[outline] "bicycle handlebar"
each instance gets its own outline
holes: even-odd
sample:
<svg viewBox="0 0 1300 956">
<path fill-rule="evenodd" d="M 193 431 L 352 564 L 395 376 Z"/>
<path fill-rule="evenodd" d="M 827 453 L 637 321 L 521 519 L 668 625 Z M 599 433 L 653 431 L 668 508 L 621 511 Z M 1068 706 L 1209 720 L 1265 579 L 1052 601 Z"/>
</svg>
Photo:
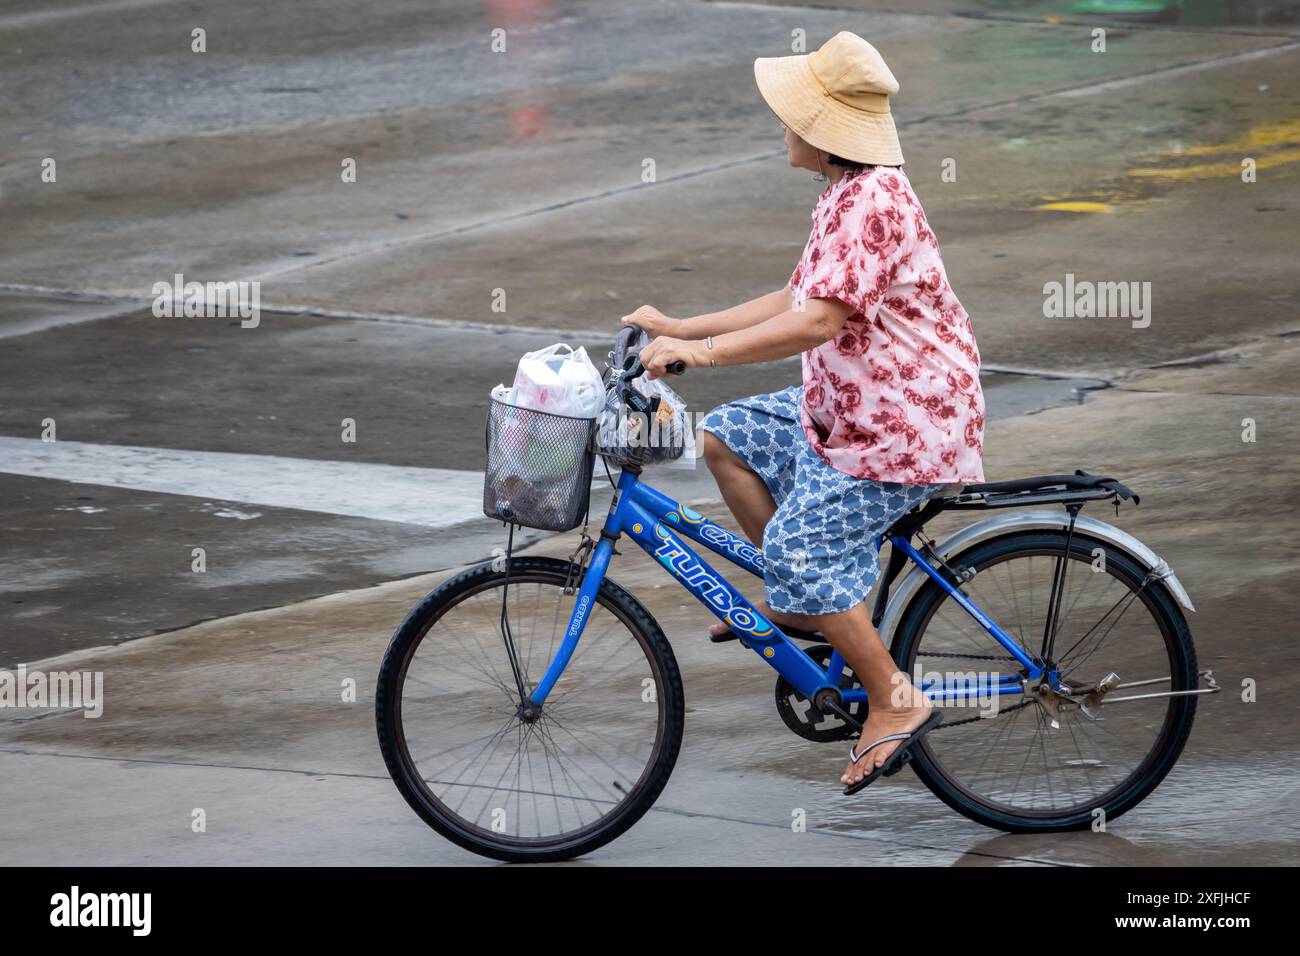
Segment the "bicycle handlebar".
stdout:
<svg viewBox="0 0 1300 956">
<path fill-rule="evenodd" d="M 634 323 L 629 323 L 621 328 L 615 338 L 614 348 L 610 354 L 610 365 L 622 369 L 621 381 L 627 383 L 644 374 L 645 370 L 639 359 L 639 348 L 631 349 L 632 342 L 639 338 L 643 332 L 642 328 Z M 669 363 L 666 370 L 670 375 L 683 375 L 687 367 L 685 361 L 680 360 Z"/>
</svg>

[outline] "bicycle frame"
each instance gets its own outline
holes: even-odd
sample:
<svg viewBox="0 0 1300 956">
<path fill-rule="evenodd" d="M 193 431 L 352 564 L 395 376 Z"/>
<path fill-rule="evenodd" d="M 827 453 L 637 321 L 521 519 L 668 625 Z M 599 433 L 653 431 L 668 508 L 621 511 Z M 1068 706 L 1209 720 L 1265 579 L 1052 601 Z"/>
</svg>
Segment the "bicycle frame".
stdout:
<svg viewBox="0 0 1300 956">
<path fill-rule="evenodd" d="M 616 541 L 625 533 L 736 634 L 741 643 L 753 650 L 808 700 L 824 688 L 838 688 L 846 663 L 837 649 L 824 669 L 774 623 L 770 621 L 683 540 L 683 535 L 759 578 L 764 574 L 764 557 L 757 547 L 642 482 L 638 470 L 622 471 L 599 541 L 595 546 L 561 645 L 529 699 L 541 706 L 577 649 L 591 607 L 608 570 Z M 927 561 L 903 535 L 886 534 L 891 545 L 928 574 L 1036 680 L 1045 673 L 1040 663 Z M 959 701 L 1022 693 L 1021 677 L 1001 674 L 996 683 L 934 681 L 920 687 L 934 700 Z M 864 689 L 840 691 L 843 704 L 866 702 Z"/>
</svg>

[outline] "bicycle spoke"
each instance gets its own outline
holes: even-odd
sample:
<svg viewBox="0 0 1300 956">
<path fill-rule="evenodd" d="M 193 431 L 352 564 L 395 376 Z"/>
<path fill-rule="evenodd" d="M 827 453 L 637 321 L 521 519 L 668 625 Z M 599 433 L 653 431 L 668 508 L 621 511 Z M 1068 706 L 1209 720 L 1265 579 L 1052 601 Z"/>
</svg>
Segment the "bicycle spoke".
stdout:
<svg viewBox="0 0 1300 956">
<path fill-rule="evenodd" d="M 658 682 L 648 649 L 623 618 L 598 601 L 591 606 L 578 646 L 538 715 L 526 720 L 521 716 L 502 631 L 502 591 L 498 585 L 475 592 L 444 610 L 404 670 L 402 721 L 409 756 L 433 801 L 464 828 L 518 840 L 551 840 L 594 827 L 624 802 L 655 760 L 663 705 L 642 698 L 646 681 Z M 529 689 L 553 660 L 577 599 L 551 580 L 536 580 L 519 571 L 512 574 L 505 603 L 520 677 Z"/>
<path fill-rule="evenodd" d="M 1161 720 L 1140 719 L 1135 711 L 1094 723 L 1068 702 L 1054 718 L 1037 698 L 1018 698 L 1028 703 L 961 727 L 960 703 L 947 702 L 957 716 L 927 738 L 926 751 L 932 764 L 987 806 L 1022 814 L 1050 814 L 1088 810 L 1132 777 L 1157 741 Z M 1075 550 L 1061 568 L 1053 662 L 1063 678 L 1098 660 L 1099 678 L 1110 670 L 1143 676 L 1171 665 L 1160 626 L 1146 610 L 1140 587 L 1104 568 L 1091 573 L 1091 561 Z M 991 619 L 1000 623 L 1009 633 L 1041 639 L 1048 625 L 1046 604 L 1040 617 L 1038 594 L 1051 594 L 1052 578 L 1063 553 L 1058 549 L 1011 551 L 979 568 L 961 590 Z M 990 681 L 1021 670 L 1012 660 L 1010 669 L 996 660 L 1000 647 L 947 593 L 936 596 L 907 666 L 925 673 L 947 660 L 991 659 L 992 669 L 963 665 Z M 1033 717 L 1025 718 L 1019 710 L 1033 710 Z"/>
</svg>

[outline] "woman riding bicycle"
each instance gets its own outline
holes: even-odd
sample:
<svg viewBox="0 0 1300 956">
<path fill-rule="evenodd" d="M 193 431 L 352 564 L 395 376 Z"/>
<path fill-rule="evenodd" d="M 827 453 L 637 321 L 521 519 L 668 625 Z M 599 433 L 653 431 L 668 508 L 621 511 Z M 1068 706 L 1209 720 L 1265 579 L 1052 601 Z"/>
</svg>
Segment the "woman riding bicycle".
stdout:
<svg viewBox="0 0 1300 956">
<path fill-rule="evenodd" d="M 978 375 L 979 358 L 969 318 L 948 283 L 935 236 L 901 166 L 903 160 L 887 99 L 899 86 L 877 50 L 857 35 L 843 31 L 810 55 L 755 60 L 758 90 L 783 124 L 790 166 L 817 172 L 828 184 L 815 205 L 810 239 L 785 288 L 720 312 L 676 320 L 646 304 L 626 318 L 656 338 L 639 354 L 650 378 L 662 375 L 675 360 L 693 369 L 766 362 L 802 354 L 802 385 L 729 403 L 711 412 L 702 422 L 704 457 L 743 532 L 764 550 L 767 614 L 778 624 L 818 631 L 846 658 L 873 701 L 856 751 L 840 781 L 851 786 L 870 783 L 897 747 L 910 747 L 940 719 L 891 658 L 863 601 L 879 576 L 879 537 L 901 516 L 951 483 L 982 482 L 983 399 Z"/>
</svg>

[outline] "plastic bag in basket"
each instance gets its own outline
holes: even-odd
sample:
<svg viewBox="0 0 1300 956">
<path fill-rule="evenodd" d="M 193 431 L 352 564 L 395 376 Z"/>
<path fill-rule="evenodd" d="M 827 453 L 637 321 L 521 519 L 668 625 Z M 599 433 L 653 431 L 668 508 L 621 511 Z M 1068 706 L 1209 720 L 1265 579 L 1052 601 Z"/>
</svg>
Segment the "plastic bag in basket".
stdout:
<svg viewBox="0 0 1300 956">
<path fill-rule="evenodd" d="M 510 397 L 502 399 L 510 404 L 536 411 L 582 418 L 596 418 L 604 403 L 604 391 L 601 375 L 589 358 L 584 347 L 574 350 L 568 344 L 560 343 L 524 355 L 519 361 Z"/>
<path fill-rule="evenodd" d="M 484 486 L 484 513 L 491 517 L 514 521 L 526 527 L 559 531 L 576 527 L 586 513 L 592 477 L 593 455 L 591 440 L 595 419 L 558 415 L 515 406 L 501 399 L 509 392 L 501 385 L 494 390 L 487 425 L 487 462 Z"/>
<path fill-rule="evenodd" d="M 548 413 L 537 414 L 534 410 L 517 406 L 510 400 L 513 396 L 512 391 L 500 385 L 492 390 L 492 398 L 505 405 L 501 408 L 495 446 L 491 451 L 500 456 L 497 460 L 510 462 L 511 473 L 528 483 L 542 483 L 563 480 L 579 467 L 585 454 L 585 449 L 577 444 L 554 440 L 553 432 L 557 426 Z"/>
</svg>

